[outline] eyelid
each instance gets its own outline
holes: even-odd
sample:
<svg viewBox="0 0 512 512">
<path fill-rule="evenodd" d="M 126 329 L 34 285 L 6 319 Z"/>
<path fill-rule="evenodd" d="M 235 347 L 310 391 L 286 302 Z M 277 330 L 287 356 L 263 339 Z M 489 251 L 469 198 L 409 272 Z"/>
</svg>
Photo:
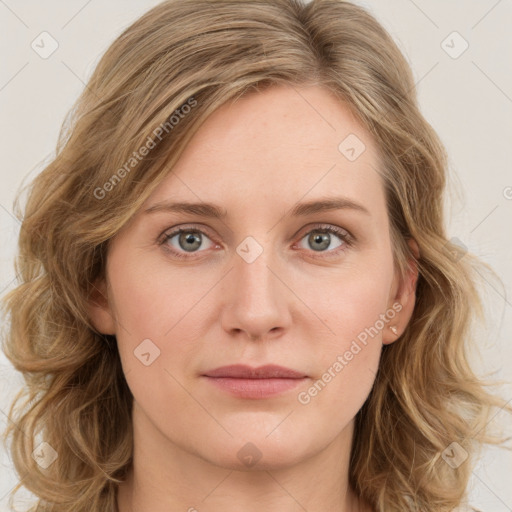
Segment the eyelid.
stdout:
<svg viewBox="0 0 512 512">
<path fill-rule="evenodd" d="M 312 231 L 318 230 L 319 231 L 324 230 L 331 231 L 339 235 L 339 236 L 343 235 L 352 240 L 355 240 L 355 237 L 346 229 L 336 225 L 328 223 L 313 223 L 306 226 L 299 231 L 298 234 L 293 237 L 294 238 L 298 236 L 302 237 L 304 235 Z"/>
<path fill-rule="evenodd" d="M 158 237 L 157 241 L 165 241 L 179 233 L 181 231 L 197 231 L 207 236 L 212 239 L 214 238 L 209 233 L 209 228 L 201 224 L 180 224 L 180 225 L 167 229 Z"/>
</svg>

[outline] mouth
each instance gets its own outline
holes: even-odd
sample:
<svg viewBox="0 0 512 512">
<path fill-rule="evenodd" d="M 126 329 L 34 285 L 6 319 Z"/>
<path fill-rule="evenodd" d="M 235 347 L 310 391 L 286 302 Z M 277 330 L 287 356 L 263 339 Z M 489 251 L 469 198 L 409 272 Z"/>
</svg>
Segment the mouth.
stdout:
<svg viewBox="0 0 512 512">
<path fill-rule="evenodd" d="M 224 366 L 207 372 L 201 376 L 219 389 L 230 394 L 241 398 L 252 399 L 261 399 L 280 394 L 293 389 L 306 381 L 309 377 L 304 373 L 277 365 L 266 365 L 261 367 L 255 368 L 243 365 L 232 365 L 230 366 Z"/>
</svg>

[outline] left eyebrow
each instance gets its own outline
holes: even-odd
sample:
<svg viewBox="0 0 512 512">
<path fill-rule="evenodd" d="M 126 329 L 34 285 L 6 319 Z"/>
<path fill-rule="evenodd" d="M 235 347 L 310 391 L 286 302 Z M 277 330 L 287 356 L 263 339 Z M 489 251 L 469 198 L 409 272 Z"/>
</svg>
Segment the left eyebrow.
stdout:
<svg viewBox="0 0 512 512">
<path fill-rule="evenodd" d="M 224 219 L 227 215 L 227 211 L 219 206 L 209 203 L 196 203 L 163 201 L 151 206 L 145 210 L 145 213 L 151 213 L 164 211 L 169 212 L 183 213 L 200 216 L 207 218 L 213 218 Z M 291 212 L 291 216 L 305 216 L 320 212 L 344 209 L 350 209 L 371 215 L 368 209 L 362 205 L 346 197 L 335 197 L 319 200 L 315 200 L 299 204 L 294 207 Z"/>
<path fill-rule="evenodd" d="M 371 215 L 368 209 L 362 205 L 346 197 L 333 197 L 331 198 L 327 198 L 320 200 L 315 200 L 303 203 L 300 203 L 293 208 L 291 214 L 293 216 L 304 216 L 313 214 L 319 212 L 329 211 L 341 209 L 350 209 L 364 213 L 371 216 Z"/>
</svg>

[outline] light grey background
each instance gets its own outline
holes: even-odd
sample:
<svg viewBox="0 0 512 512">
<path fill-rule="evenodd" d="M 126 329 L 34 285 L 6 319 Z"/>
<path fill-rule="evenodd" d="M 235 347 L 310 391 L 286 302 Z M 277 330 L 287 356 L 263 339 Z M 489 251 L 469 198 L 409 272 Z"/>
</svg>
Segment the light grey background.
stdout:
<svg viewBox="0 0 512 512">
<path fill-rule="evenodd" d="M 494 372 L 495 377 L 512 381 L 512 300 L 510 296 L 512 280 L 512 171 L 512 0 L 369 0 L 357 2 L 371 10 L 392 34 L 413 68 L 422 111 L 446 145 L 450 158 L 450 186 L 461 190 L 462 195 L 451 195 L 447 203 L 448 231 L 495 269 L 504 285 L 491 281 L 485 290 L 486 306 L 491 319 L 488 331 L 481 341 L 481 359 L 477 363 L 478 372 Z M 63 0 L 0 0 L 0 113 L 1 164 L 0 169 L 0 294 L 14 286 L 13 260 L 18 224 L 12 215 L 13 199 L 20 185 L 29 181 L 52 156 L 61 124 L 101 55 L 117 35 L 145 11 L 157 4 L 158 0 Z M 470 492 L 471 502 L 486 512 L 512 511 L 512 456 L 503 450 L 489 448 L 472 474 Z M 0 353 L 0 430 L 5 428 L 7 410 L 14 392 L 23 380 Z M 7 493 L 17 482 L 8 454 L 0 448 L 0 511 L 7 511 Z M 58 49 L 45 60 L 31 48 L 32 43 L 51 48 L 49 36 L 39 36 L 45 30 L 58 42 Z M 500 394 L 508 400 L 512 399 L 512 385 L 500 387 Z M 497 413 L 495 420 L 511 421 L 504 413 Z M 19 497 L 31 498 L 29 493 L 19 493 Z"/>
</svg>

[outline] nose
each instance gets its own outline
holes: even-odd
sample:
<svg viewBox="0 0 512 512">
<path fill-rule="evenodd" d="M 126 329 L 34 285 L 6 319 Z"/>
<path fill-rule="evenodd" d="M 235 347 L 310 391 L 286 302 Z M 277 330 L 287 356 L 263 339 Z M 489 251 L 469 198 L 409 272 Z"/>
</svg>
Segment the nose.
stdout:
<svg viewBox="0 0 512 512">
<path fill-rule="evenodd" d="M 285 284 L 286 280 L 283 268 L 272 255 L 272 250 L 265 247 L 262 253 L 253 260 L 251 258 L 245 259 L 237 253 L 234 257 L 234 268 L 229 274 L 227 284 L 225 282 L 222 293 L 226 293 L 221 321 L 224 330 L 232 336 L 254 340 L 262 340 L 280 336 L 288 329 L 291 319 L 288 301 L 292 294 Z"/>
</svg>

